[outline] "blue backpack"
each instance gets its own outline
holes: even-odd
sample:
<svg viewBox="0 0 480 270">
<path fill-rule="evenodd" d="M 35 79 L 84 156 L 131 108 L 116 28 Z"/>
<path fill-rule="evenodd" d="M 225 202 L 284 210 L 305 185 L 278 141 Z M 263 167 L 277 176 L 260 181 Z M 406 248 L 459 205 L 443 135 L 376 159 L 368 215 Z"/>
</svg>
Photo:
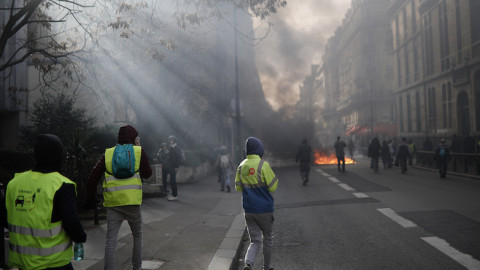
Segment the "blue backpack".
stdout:
<svg viewBox="0 0 480 270">
<path fill-rule="evenodd" d="M 136 173 L 135 168 L 135 156 L 134 149 L 132 144 L 126 144 L 122 145 L 118 144 L 115 148 L 112 159 L 112 171 L 113 171 L 112 175 L 116 178 L 120 179 L 124 179 L 132 177 Z"/>
<path fill-rule="evenodd" d="M 439 151 L 439 156 L 442 158 L 446 157 L 446 149 L 445 148 L 441 148 Z"/>
</svg>

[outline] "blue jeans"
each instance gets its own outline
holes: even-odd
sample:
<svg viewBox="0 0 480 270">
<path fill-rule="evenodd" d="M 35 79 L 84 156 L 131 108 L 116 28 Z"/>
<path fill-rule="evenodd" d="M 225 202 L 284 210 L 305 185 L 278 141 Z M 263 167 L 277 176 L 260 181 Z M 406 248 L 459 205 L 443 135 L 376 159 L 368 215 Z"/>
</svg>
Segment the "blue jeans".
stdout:
<svg viewBox="0 0 480 270">
<path fill-rule="evenodd" d="M 230 167 L 226 167 L 228 168 L 223 168 L 221 169 L 222 173 L 221 185 L 221 189 L 224 190 L 225 186 L 230 186 Z"/>
</svg>

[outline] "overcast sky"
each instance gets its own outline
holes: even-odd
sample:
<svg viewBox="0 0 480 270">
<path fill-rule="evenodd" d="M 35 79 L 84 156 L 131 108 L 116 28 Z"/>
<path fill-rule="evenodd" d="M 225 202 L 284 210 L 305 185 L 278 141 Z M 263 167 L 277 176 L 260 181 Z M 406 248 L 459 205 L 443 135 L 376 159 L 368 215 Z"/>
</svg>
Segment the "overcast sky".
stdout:
<svg viewBox="0 0 480 270">
<path fill-rule="evenodd" d="M 347 10 L 350 6 L 351 0 L 287 0 L 287 6 L 271 17 L 273 25 L 268 37 L 255 48 L 257 65 L 259 71 L 262 84 L 266 97 L 275 110 L 283 106 L 294 106 L 298 100 L 299 86 L 310 72 L 310 64 L 320 64 L 326 42 L 333 34 L 335 30 L 341 23 Z"/>
</svg>

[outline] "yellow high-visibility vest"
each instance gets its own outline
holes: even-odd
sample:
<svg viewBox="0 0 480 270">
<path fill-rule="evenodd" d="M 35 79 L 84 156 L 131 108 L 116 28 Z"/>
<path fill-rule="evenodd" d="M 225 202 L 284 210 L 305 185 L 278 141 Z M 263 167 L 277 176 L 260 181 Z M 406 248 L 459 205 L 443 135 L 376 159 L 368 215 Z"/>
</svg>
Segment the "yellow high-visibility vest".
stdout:
<svg viewBox="0 0 480 270">
<path fill-rule="evenodd" d="M 63 176 L 58 172 L 46 173 L 28 171 L 21 173 L 17 173 L 13 179 L 8 183 L 6 194 L 6 202 L 7 216 L 9 231 L 9 245 L 10 249 L 9 256 L 9 265 L 13 267 L 17 267 L 25 270 L 50 268 L 63 266 L 68 264 L 73 256 L 72 243 L 70 238 L 63 229 L 61 221 L 51 223 L 54 196 L 57 191 L 64 183 L 77 185 L 75 183 Z"/>
<path fill-rule="evenodd" d="M 133 146 L 135 158 L 135 174 L 131 178 L 123 179 L 119 179 L 108 173 L 113 171 L 112 164 L 112 160 L 115 147 L 110 148 L 105 151 L 105 166 L 106 164 L 105 179 L 103 182 L 103 187 L 104 207 L 111 207 L 129 205 L 142 205 L 142 182 L 138 171 L 139 171 L 141 155 L 141 146 Z"/>
</svg>

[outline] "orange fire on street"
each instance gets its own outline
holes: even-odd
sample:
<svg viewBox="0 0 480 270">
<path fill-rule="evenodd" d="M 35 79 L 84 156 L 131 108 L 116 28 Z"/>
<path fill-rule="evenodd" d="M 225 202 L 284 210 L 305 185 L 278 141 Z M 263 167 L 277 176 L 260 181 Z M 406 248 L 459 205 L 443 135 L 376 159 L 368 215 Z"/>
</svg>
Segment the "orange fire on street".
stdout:
<svg viewBox="0 0 480 270">
<path fill-rule="evenodd" d="M 314 163 L 318 165 L 331 164 L 337 164 L 337 159 L 335 153 L 326 153 L 318 149 L 314 149 L 314 157 L 315 161 Z M 345 164 L 355 164 L 355 161 L 350 158 L 346 157 L 345 158 Z"/>
</svg>

